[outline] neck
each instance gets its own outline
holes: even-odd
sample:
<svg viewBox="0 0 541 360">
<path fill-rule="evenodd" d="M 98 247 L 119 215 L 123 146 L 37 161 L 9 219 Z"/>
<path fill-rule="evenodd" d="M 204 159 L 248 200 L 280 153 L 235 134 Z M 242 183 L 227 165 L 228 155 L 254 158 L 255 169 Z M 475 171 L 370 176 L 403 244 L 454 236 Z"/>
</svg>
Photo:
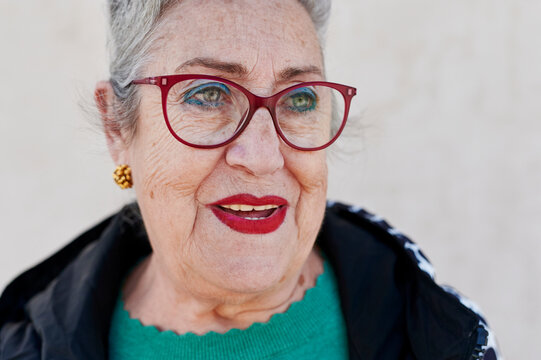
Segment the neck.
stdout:
<svg viewBox="0 0 541 360">
<path fill-rule="evenodd" d="M 214 292 L 212 296 L 204 296 L 172 282 L 168 276 L 164 275 L 159 262 L 151 255 L 135 268 L 129 276 L 123 289 L 123 295 L 126 309 L 132 318 L 138 318 L 143 324 L 156 326 L 160 330 L 171 330 L 178 334 L 190 332 L 200 335 L 212 331 L 220 333 L 224 333 L 233 328 L 244 329 L 256 322 L 267 322 L 272 315 L 286 311 L 293 302 L 301 300 L 307 290 L 315 285 L 317 277 L 323 272 L 323 261 L 317 251 L 313 250 L 299 270 L 278 286 L 265 292 L 254 294 L 241 294 L 224 291 Z"/>
</svg>

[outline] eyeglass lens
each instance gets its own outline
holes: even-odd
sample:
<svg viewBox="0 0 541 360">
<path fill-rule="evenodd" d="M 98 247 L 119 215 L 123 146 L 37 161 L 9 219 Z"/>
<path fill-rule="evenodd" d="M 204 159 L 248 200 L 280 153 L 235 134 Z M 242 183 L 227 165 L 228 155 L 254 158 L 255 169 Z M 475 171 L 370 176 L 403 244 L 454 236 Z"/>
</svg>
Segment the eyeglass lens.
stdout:
<svg viewBox="0 0 541 360">
<path fill-rule="evenodd" d="M 222 143 L 233 137 L 242 126 L 250 109 L 250 102 L 244 93 L 231 85 L 219 81 L 206 79 L 179 81 L 169 89 L 166 108 L 169 124 L 178 137 L 191 144 L 208 146 Z M 339 91 L 327 86 L 318 85 L 296 88 L 283 94 L 276 104 L 276 119 L 283 135 L 287 140 L 296 146 L 303 148 L 312 148 L 322 146 L 332 140 L 340 127 L 344 112 L 344 99 Z"/>
</svg>

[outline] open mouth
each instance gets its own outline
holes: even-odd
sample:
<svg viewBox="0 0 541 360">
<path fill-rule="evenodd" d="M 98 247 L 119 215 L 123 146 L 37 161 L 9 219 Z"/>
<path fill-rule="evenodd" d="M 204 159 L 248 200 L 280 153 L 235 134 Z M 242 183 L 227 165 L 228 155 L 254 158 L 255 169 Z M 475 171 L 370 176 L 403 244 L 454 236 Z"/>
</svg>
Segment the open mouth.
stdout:
<svg viewBox="0 0 541 360">
<path fill-rule="evenodd" d="M 232 205 L 219 205 L 222 211 L 226 212 L 245 219 L 252 220 L 262 220 L 267 218 L 271 216 L 278 210 L 280 206 L 276 205 L 268 205 L 254 206 L 243 204 L 234 204 Z"/>
<path fill-rule="evenodd" d="M 222 222 L 230 228 L 241 233 L 256 234 L 262 234 L 274 231 L 280 227 L 284 220 L 287 210 L 287 201 L 281 197 L 271 196 L 267 196 L 259 198 L 249 194 L 240 194 L 220 200 L 215 203 L 210 205 L 215 216 Z"/>
</svg>

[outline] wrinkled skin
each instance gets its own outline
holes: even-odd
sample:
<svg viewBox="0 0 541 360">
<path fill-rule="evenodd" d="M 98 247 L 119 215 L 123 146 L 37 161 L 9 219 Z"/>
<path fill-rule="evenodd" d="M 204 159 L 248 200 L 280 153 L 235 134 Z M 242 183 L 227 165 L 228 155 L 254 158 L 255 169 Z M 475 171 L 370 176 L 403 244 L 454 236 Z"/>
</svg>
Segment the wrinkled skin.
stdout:
<svg viewBox="0 0 541 360">
<path fill-rule="evenodd" d="M 129 143 L 124 142 L 122 134 L 107 132 L 109 147 L 116 164 L 126 163 L 132 167 L 135 191 L 153 249 L 152 255 L 138 266 L 128 279 L 124 291 L 127 310 L 145 323 L 182 333 L 187 332 L 204 333 L 210 330 L 224 332 L 231 328 L 244 328 L 256 321 L 266 321 L 273 313 L 285 311 L 292 302 L 300 299 L 322 271 L 322 260 L 313 247 L 324 213 L 327 182 L 327 165 L 324 151 L 304 152 L 290 148 L 278 137 L 267 110 L 262 108 L 256 112 L 250 124 L 236 140 L 220 149 L 204 150 L 188 147 L 173 138 L 164 124 L 159 87 L 143 85 L 138 88 L 142 98 L 135 139 Z M 244 0 L 223 2 L 186 0 L 168 10 L 159 28 L 152 52 L 153 60 L 145 70 L 145 76 L 185 73 L 216 75 L 237 82 L 257 95 L 268 96 L 300 81 L 323 80 L 323 61 L 315 29 L 305 9 L 295 1 Z M 289 204 L 284 223 L 276 230 L 267 234 L 246 234 L 234 231 L 218 220 L 207 205 L 240 192 L 258 196 L 275 195 L 285 198 Z M 194 58 L 206 58 L 243 65 L 247 73 L 235 74 L 197 64 L 176 69 L 182 64 Z M 305 68 L 309 66 L 320 70 L 301 73 L 287 79 L 280 78 L 286 68 Z M 97 93 L 111 103 L 113 94 L 108 83 L 99 83 Z M 101 114 L 108 116 L 103 105 Z"/>
</svg>

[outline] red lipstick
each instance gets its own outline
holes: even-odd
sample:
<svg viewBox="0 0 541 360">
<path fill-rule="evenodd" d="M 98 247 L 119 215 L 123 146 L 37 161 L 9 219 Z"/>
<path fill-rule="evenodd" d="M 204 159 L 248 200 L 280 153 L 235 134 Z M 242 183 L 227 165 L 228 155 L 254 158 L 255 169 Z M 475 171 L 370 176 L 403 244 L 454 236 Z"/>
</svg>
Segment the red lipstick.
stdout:
<svg viewBox="0 0 541 360">
<path fill-rule="evenodd" d="M 249 194 L 239 194 L 219 200 L 214 203 L 209 205 L 215 216 L 226 225 L 232 229 L 239 232 L 249 234 L 263 234 L 272 232 L 279 228 L 283 222 L 288 208 L 288 202 L 283 198 L 276 196 L 264 196 L 259 198 Z M 234 205 L 244 205 L 241 209 Z M 247 210 L 247 206 L 253 208 Z M 254 210 L 253 207 L 259 207 Z"/>
</svg>

